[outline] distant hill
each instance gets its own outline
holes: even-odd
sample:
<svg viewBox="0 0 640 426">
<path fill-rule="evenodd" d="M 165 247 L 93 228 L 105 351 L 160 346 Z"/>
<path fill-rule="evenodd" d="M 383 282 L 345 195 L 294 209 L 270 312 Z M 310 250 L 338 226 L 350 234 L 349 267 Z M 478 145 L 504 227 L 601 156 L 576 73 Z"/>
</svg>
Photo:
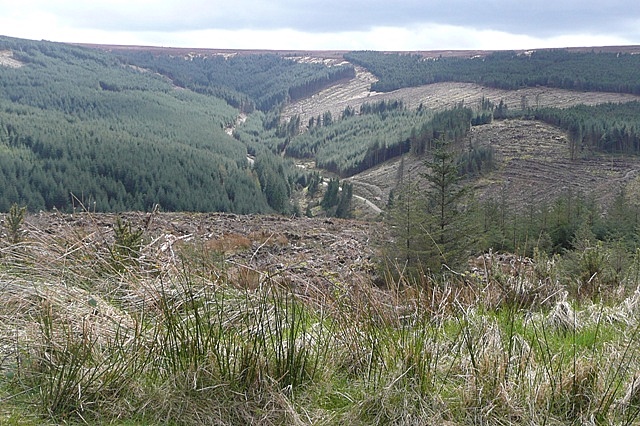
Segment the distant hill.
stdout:
<svg viewBox="0 0 640 426">
<path fill-rule="evenodd" d="M 254 104 L 266 109 L 288 100 L 290 90 L 301 94 L 304 84 L 313 85 L 316 80 L 325 81 L 334 70 L 321 64 L 296 63 L 275 55 L 254 55 L 227 61 L 223 58 L 211 68 L 209 61 L 170 57 L 157 58 L 149 55 L 139 58 L 137 64 L 105 51 L 57 43 L 29 41 L 2 37 L 0 43 L 3 60 L 0 64 L 0 186 L 3 192 L 0 198 L 0 210 L 6 211 L 12 203 L 26 204 L 31 210 L 70 209 L 79 203 L 90 209 L 101 211 L 148 210 L 158 203 L 165 210 L 226 211 L 245 213 L 287 212 L 291 186 L 287 173 L 294 168 L 283 166 L 281 158 L 266 151 L 261 154 L 263 166 L 259 172 L 250 168 L 246 158 L 249 147 L 228 135 L 242 111 L 252 111 Z M 139 65 L 152 65 L 155 59 L 162 62 L 164 74 Z M 199 80 L 206 70 L 212 76 L 220 76 L 226 73 L 214 83 Z M 248 77 L 242 84 L 240 76 Z"/>
<path fill-rule="evenodd" d="M 567 142 L 567 157 L 591 158 L 594 153 L 635 155 L 640 146 L 633 103 L 638 100 L 639 46 L 597 47 L 508 52 L 470 51 L 389 52 L 224 50 L 143 46 L 71 45 L 0 37 L 0 188 L 0 212 L 17 202 L 33 210 L 84 208 L 99 211 L 152 210 L 156 204 L 167 211 L 217 211 L 243 213 L 301 213 L 319 202 L 305 191 L 318 174 L 353 179 L 356 194 L 383 209 L 390 187 L 373 191 L 365 172 L 409 153 L 418 161 L 429 152 L 430 141 L 445 134 L 463 142 L 473 128 L 506 118 L 540 119 L 557 127 Z M 613 111 L 572 109 L 576 104 L 595 105 L 614 102 Z"/>
<path fill-rule="evenodd" d="M 547 49 L 543 50 L 493 52 L 486 54 L 480 54 L 469 57 L 449 56 L 426 56 L 419 54 L 393 54 L 363 51 L 345 54 L 346 59 L 371 71 L 379 80 L 372 86 L 372 90 L 385 92 L 401 88 L 450 81 L 476 83 L 489 87 L 513 90 L 525 87 L 543 86 L 573 90 L 640 94 L 640 81 L 637 75 L 640 59 L 635 50 L 623 52 L 617 51 L 570 51 L 563 49 Z"/>
</svg>

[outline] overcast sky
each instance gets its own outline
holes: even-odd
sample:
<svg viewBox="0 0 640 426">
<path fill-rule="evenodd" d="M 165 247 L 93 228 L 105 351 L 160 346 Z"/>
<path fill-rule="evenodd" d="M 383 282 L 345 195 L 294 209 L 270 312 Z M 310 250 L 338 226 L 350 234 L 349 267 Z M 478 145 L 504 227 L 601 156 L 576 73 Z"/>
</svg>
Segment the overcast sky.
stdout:
<svg viewBox="0 0 640 426">
<path fill-rule="evenodd" d="M 183 47 L 267 49 L 390 50 L 491 49 L 524 49 L 550 47 L 595 46 L 640 44 L 640 0 L 313 0 L 208 0 L 0 0 L 0 35 L 39 40 L 94 43 Z"/>
</svg>

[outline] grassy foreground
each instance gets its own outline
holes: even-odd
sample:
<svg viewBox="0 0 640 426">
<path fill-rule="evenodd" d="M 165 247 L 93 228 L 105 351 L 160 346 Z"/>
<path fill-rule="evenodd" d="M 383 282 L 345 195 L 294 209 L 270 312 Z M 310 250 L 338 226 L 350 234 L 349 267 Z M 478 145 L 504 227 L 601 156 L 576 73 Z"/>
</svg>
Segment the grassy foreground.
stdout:
<svg viewBox="0 0 640 426">
<path fill-rule="evenodd" d="M 399 268 L 389 267 L 384 290 L 362 276 L 320 288 L 309 282 L 284 280 L 278 269 L 259 271 L 246 266 L 231 275 L 223 254 L 202 243 L 141 234 L 118 222 L 114 233 L 92 232 L 84 234 L 70 229 L 63 238 L 32 229 L 2 246 L 0 257 L 0 424 L 19 425 L 51 424 L 182 425 L 207 424 L 450 424 L 636 424 L 640 410 L 640 294 L 636 272 L 595 297 L 572 298 L 567 290 L 572 284 L 559 276 L 553 258 L 499 265 L 497 256 L 484 256 L 473 273 L 407 279 Z"/>
</svg>

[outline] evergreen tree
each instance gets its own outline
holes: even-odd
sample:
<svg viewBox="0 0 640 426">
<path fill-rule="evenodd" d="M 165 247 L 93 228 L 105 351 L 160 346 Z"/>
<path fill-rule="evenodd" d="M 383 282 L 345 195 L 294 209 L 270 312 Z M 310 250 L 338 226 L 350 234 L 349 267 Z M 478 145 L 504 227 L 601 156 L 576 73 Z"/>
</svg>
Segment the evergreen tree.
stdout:
<svg viewBox="0 0 640 426">
<path fill-rule="evenodd" d="M 322 119 L 322 125 L 325 126 L 330 126 L 333 122 L 333 120 L 332 115 L 330 111 L 327 111 L 323 114 Z"/>
<path fill-rule="evenodd" d="M 328 210 L 337 205 L 339 201 L 338 194 L 339 196 L 339 187 L 340 189 L 339 179 L 335 178 L 331 178 L 329 182 L 321 203 L 321 205 L 324 210 Z"/>
<path fill-rule="evenodd" d="M 393 237 L 393 243 L 386 257 L 399 268 L 415 274 L 427 260 L 428 247 L 432 245 L 424 231 L 426 216 L 426 199 L 420 190 L 417 182 L 402 181 L 393 191 L 393 201 L 387 212 L 387 217 Z"/>
<path fill-rule="evenodd" d="M 309 181 L 307 188 L 307 193 L 309 197 L 313 198 L 317 192 L 322 179 L 322 178 L 317 171 L 310 176 Z"/>
<path fill-rule="evenodd" d="M 335 217 L 342 218 L 346 218 L 350 217 L 352 196 L 353 196 L 353 185 L 347 182 L 343 182 L 341 186 L 341 190 L 339 200 L 336 208 Z"/>
<path fill-rule="evenodd" d="M 444 264 L 454 266 L 461 260 L 465 248 L 463 243 L 466 225 L 464 217 L 460 211 L 460 204 L 468 189 L 460 184 L 460 176 L 457 165 L 457 157 L 451 148 L 449 141 L 438 140 L 432 157 L 424 162 L 429 170 L 421 176 L 430 184 L 427 194 L 427 213 L 425 231 L 433 244 L 429 261 L 431 267 Z"/>
</svg>

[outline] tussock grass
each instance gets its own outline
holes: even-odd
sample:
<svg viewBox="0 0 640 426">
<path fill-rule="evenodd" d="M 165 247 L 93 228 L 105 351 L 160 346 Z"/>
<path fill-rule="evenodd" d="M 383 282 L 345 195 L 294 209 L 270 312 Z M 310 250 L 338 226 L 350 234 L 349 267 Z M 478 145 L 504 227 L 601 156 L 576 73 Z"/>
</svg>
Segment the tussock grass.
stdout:
<svg viewBox="0 0 640 426">
<path fill-rule="evenodd" d="M 59 423 L 120 424 L 396 424 L 636 424 L 639 418 L 640 292 L 632 279 L 619 283 L 619 296 L 603 300 L 571 299 L 551 260 L 514 263 L 517 272 L 499 267 L 496 259 L 486 258 L 475 273 L 407 276 L 401 267 L 390 266 L 382 289 L 366 277 L 354 275 L 350 281 L 325 280 L 321 287 L 301 275 L 284 278 L 277 272 L 229 263 L 212 245 L 163 235 L 144 234 L 133 251 L 119 246 L 114 260 L 116 236 L 98 227 L 83 234 L 71 229 L 63 239 L 28 228 L 23 241 L 0 247 L 0 417 L 0 423 L 19 424 Z M 120 232 L 130 229 L 120 222 Z"/>
</svg>

